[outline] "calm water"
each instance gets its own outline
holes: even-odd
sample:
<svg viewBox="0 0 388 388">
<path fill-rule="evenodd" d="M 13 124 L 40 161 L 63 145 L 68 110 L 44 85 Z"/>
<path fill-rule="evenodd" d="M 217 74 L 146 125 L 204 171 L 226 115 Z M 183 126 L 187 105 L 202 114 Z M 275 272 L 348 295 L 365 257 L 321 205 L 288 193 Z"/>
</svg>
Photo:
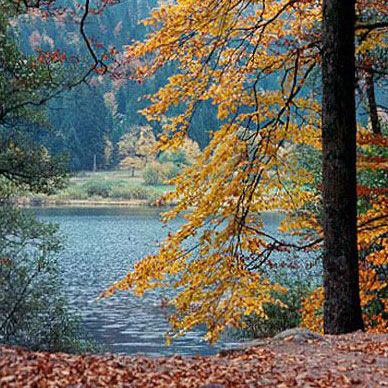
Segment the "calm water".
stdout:
<svg viewBox="0 0 388 388">
<path fill-rule="evenodd" d="M 156 252 L 158 243 L 169 231 L 160 222 L 160 210 L 152 208 L 42 208 L 35 211 L 40 219 L 59 224 L 60 230 L 65 239 L 64 250 L 61 255 L 60 264 L 63 275 L 64 290 L 72 306 L 76 306 L 80 311 L 87 330 L 98 342 L 103 343 L 109 352 L 132 354 L 145 354 L 153 356 L 176 354 L 189 355 L 198 354 L 207 355 L 216 353 L 223 344 L 212 347 L 200 340 L 205 332 L 200 328 L 177 340 L 169 347 L 164 346 L 164 333 L 168 329 L 167 316 L 168 312 L 161 304 L 161 294 L 157 292 L 150 292 L 140 299 L 130 294 L 122 292 L 96 303 L 95 298 L 114 281 L 124 276 L 133 266 L 134 261 L 148 254 Z M 278 225 L 281 215 L 265 215 L 265 223 L 269 229 L 273 229 Z M 175 230 L 182 221 L 177 219 L 168 227 Z M 233 341 L 224 337 L 223 343 Z"/>
</svg>

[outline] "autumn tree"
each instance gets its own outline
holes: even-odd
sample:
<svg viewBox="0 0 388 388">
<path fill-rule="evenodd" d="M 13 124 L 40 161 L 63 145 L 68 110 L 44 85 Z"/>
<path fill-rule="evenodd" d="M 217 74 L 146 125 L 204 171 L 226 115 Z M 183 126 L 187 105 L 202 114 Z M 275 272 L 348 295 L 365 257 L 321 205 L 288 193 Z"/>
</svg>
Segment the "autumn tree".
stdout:
<svg viewBox="0 0 388 388">
<path fill-rule="evenodd" d="M 122 136 L 118 142 L 119 154 L 122 159 L 119 165 L 122 168 L 130 168 L 132 172 L 133 177 L 136 169 L 140 169 L 145 167 L 149 161 L 155 160 L 156 154 L 156 140 L 154 135 L 150 126 L 132 126 L 127 133 Z"/>
<path fill-rule="evenodd" d="M 323 220 L 324 238 L 324 256 L 323 260 L 324 270 L 324 332 L 331 334 L 337 334 L 349 332 L 364 328 L 360 303 L 359 282 L 359 255 L 357 243 L 357 194 L 356 171 L 356 124 L 355 91 L 356 52 L 355 48 L 356 10 L 356 1 L 323 1 L 322 64 L 322 81 L 323 89 L 322 108 L 323 182 L 322 187 L 324 214 Z M 366 89 L 368 100 L 368 108 L 373 132 L 378 135 L 381 131 L 377 115 L 371 56 L 370 48 L 376 47 L 370 44 L 359 48 L 364 60 L 360 63 L 364 65 Z M 359 24 L 358 28 L 368 32 L 378 26 L 369 19 L 369 23 Z M 358 39 L 362 42 L 368 34 L 364 34 Z M 379 65 L 375 59 L 375 65 Z M 379 26 L 384 27 L 384 23 Z"/>
<path fill-rule="evenodd" d="M 358 96 L 363 106 L 369 117 L 369 123 L 373 133 L 378 135 L 382 133 L 381 128 L 379 113 L 388 111 L 388 107 L 384 105 L 384 98 L 377 99 L 377 94 L 385 88 L 388 74 L 388 67 L 386 59 L 387 55 L 387 46 L 375 43 L 381 41 L 381 35 L 384 35 L 388 24 L 383 12 L 378 9 L 366 9 L 359 12 L 357 23 L 357 28 L 362 31 L 356 36 L 358 47 L 356 53 L 356 68 L 357 88 Z M 376 35 L 377 28 L 379 30 Z"/>
<path fill-rule="evenodd" d="M 200 155 L 200 149 L 198 143 L 194 141 L 189 138 L 185 138 L 183 144 L 179 149 L 175 150 L 170 149 L 163 152 L 161 154 L 158 159 L 162 161 L 172 162 L 181 166 L 194 164 Z"/>
<path fill-rule="evenodd" d="M 198 143 L 197 143 L 189 138 L 185 138 L 182 145 L 173 150 L 172 148 L 159 153 L 157 159 L 147 166 L 143 171 L 143 175 L 144 183 L 148 185 L 154 185 L 167 184 L 180 173 L 181 173 L 186 166 L 190 166 L 194 164 L 200 155 L 200 149 Z"/>
<path fill-rule="evenodd" d="M 347 304 L 342 313 L 348 315 L 341 330 L 349 331 L 361 327 L 362 323 L 357 305 L 357 265 L 355 189 L 354 48 L 354 12 L 349 26 L 344 22 L 334 30 L 330 23 L 331 18 L 345 18 L 348 5 L 332 7 L 330 2 L 325 3 L 324 26 L 321 30 L 322 8 L 319 1 L 244 1 L 184 0 L 161 5 L 145 23 L 156 27 L 146 41 L 136 43 L 127 50 L 128 59 L 149 58 L 138 70 L 138 77 L 151 76 L 164 64 L 174 62 L 178 70 L 160 90 L 150 97 L 151 105 L 143 111 L 148 120 L 167 120 L 158 146 L 162 150 L 179 148 L 187 137 L 192 118 L 205 100 L 216 106 L 220 127 L 213 129 L 211 141 L 195 164 L 175 179 L 176 191 L 165 196 L 178 204 L 164 216 L 167 221 L 183 213 L 187 222 L 163 242 L 158 253 L 139 261 L 123 280 L 117 282 L 106 292 L 133 289 L 137 295 L 156 287 L 172 287 L 178 290 L 175 299 L 176 313 L 171 320 L 174 335 L 181 335 L 203 321 L 208 327 L 207 339 L 214 342 L 226 325 L 242 326 L 242 316 L 254 313 L 265 318 L 264 306 L 267 302 L 282 305 L 275 295 L 284 289 L 279 285 L 273 284 L 264 267 L 274 253 L 300 249 L 308 252 L 319 248 L 325 234 L 325 284 L 331 286 L 346 278 L 336 294 L 328 294 L 328 298 L 338 298 L 326 303 L 327 331 L 338 331 L 339 301 L 341 297 Z M 314 187 L 314 174 L 298 162 L 297 150 L 302 146 L 321 151 L 321 105 L 305 94 L 306 79 L 321 65 L 325 67 L 324 76 L 325 85 L 323 104 L 324 164 L 324 188 L 325 210 L 324 223 L 312 204 L 319 204 L 321 195 Z M 292 241 L 272 235 L 265 230 L 260 212 L 280 210 L 286 214 L 280 230 L 293 234 L 297 240 Z M 358 223 L 364 227 L 371 221 L 375 235 L 383 236 L 385 218 L 381 214 L 382 209 L 372 206 L 375 217 L 368 213 Z M 340 66 L 335 78 L 331 75 L 332 55 L 339 55 L 349 67 Z M 361 0 L 357 5 L 357 12 L 375 7 L 383 12 L 379 2 Z M 348 202 L 336 197 L 337 193 L 347 196 L 341 179 L 351 185 Z M 182 114 L 171 114 L 171 108 L 182 103 L 187 110 Z M 330 175 L 328 162 L 330 158 L 340 168 Z M 342 214 L 338 231 L 350 234 L 338 235 L 332 228 Z M 343 43 L 338 42 L 342 28 L 346 38 Z M 336 265 L 345 271 L 333 274 Z M 349 140 L 352 151 L 343 148 Z M 338 119 L 339 107 L 345 110 Z M 380 29 L 371 29 L 371 37 Z M 344 112 L 351 116 L 347 124 Z M 340 262 L 334 262 L 334 257 L 342 257 Z M 332 119 L 336 127 L 327 126 Z M 333 106 L 342 95 L 344 100 Z M 349 322 L 352 317 L 356 318 L 355 324 Z M 344 230 L 346 222 L 351 231 Z"/>
<path fill-rule="evenodd" d="M 345 1 L 328 0 L 323 2 L 322 69 L 323 100 L 322 104 L 323 186 L 322 190 L 324 211 L 323 225 L 324 231 L 324 278 L 325 300 L 324 311 L 325 333 L 336 334 L 351 332 L 363 328 L 360 303 L 358 267 L 357 230 L 356 156 L 356 133 L 355 86 L 355 1 Z"/>
</svg>

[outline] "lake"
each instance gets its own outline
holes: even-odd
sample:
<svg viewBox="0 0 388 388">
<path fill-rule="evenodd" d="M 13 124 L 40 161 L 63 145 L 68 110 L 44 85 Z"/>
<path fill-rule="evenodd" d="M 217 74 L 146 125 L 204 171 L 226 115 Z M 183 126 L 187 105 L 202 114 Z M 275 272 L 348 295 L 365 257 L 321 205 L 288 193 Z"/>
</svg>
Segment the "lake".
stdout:
<svg viewBox="0 0 388 388">
<path fill-rule="evenodd" d="M 164 344 L 164 334 L 168 328 L 166 308 L 161 305 L 162 295 L 158 291 L 148 292 L 142 299 L 125 292 L 117 293 L 112 297 L 96 302 L 96 297 L 113 282 L 123 277 L 132 268 L 135 261 L 146 255 L 157 252 L 157 245 L 167 234 L 169 230 L 177 229 L 184 219 L 179 219 L 172 222 L 168 228 L 160 223 L 160 209 L 154 208 L 40 208 L 33 210 L 41 220 L 58 224 L 64 239 L 64 249 L 60 256 L 60 266 L 65 292 L 71 305 L 79 309 L 87 332 L 98 342 L 104 344 L 108 352 L 130 354 L 143 354 L 155 356 L 178 354 L 185 355 L 208 355 L 216 353 L 222 346 L 235 340 L 225 337 L 220 343 L 213 347 L 202 341 L 205 329 L 199 328 L 176 340 L 168 348 Z M 275 230 L 281 219 L 280 214 L 265 214 L 264 219 L 267 229 Z M 168 298 L 168 293 L 162 294 Z"/>
</svg>

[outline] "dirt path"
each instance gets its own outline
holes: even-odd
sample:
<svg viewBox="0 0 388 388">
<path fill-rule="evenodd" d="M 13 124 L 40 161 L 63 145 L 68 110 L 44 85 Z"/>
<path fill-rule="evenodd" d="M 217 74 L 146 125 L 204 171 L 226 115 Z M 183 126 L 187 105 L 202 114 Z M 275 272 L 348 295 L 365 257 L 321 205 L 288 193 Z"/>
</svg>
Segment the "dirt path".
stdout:
<svg viewBox="0 0 388 388">
<path fill-rule="evenodd" d="M 39 352 L 30 352 L 20 348 L 0 347 L 0 388 L 41 388 L 45 387 L 98 388 L 134 387 L 139 388 L 169 387 L 180 388 L 245 388 L 264 387 L 268 388 L 301 387 L 305 388 L 316 387 L 343 388 L 352 387 L 379 388 L 388 387 L 388 334 L 377 335 L 356 333 L 351 335 L 335 336 L 326 336 L 322 339 L 310 339 L 303 341 L 295 341 L 296 337 L 291 335 L 281 340 L 265 340 L 258 346 L 250 346 L 245 349 L 228 351 L 212 357 L 172 357 L 164 358 L 130 357 L 114 355 L 69 355 L 60 353 L 54 354 Z"/>
</svg>

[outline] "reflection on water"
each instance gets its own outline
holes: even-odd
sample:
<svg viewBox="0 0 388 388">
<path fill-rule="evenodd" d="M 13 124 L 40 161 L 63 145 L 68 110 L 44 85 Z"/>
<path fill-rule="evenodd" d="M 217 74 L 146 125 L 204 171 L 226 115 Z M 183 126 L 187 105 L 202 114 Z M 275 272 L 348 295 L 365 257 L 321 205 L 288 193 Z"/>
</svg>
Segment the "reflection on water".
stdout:
<svg viewBox="0 0 388 388">
<path fill-rule="evenodd" d="M 110 352 L 133 354 L 140 353 L 154 356 L 176 354 L 200 354 L 205 355 L 214 354 L 219 349 L 201 341 L 204 331 L 199 328 L 177 340 L 169 347 L 164 346 L 164 333 L 168 328 L 166 307 L 161 306 L 161 294 L 155 291 L 149 292 L 142 298 L 137 298 L 131 294 L 119 293 L 110 298 L 95 302 L 96 297 L 114 281 L 121 278 L 132 268 L 135 261 L 148 254 L 156 252 L 158 242 L 169 232 L 159 221 L 161 210 L 153 208 L 43 208 L 35 210 L 40 219 L 59 224 L 61 232 L 65 238 L 64 250 L 61 255 L 60 264 L 63 276 L 64 289 L 72 305 L 80 309 L 87 330 L 99 342 L 105 344 Z M 280 221 L 281 216 L 277 214 L 265 215 L 265 222 L 269 229 L 274 229 Z M 169 225 L 169 229 L 176 229 L 183 220 L 176 220 Z"/>
</svg>

